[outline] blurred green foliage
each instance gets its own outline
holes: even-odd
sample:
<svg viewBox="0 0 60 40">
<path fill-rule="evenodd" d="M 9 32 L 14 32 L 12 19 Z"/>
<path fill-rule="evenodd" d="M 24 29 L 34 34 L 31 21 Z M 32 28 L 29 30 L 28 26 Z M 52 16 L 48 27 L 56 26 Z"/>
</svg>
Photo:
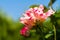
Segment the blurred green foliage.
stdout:
<svg viewBox="0 0 60 40">
<path fill-rule="evenodd" d="M 5 13 L 1 11 L 0 12 L 0 40 L 19 40 L 20 39 L 19 35 L 20 37 L 20 33 L 19 32 L 21 28 L 21 27 L 24 25 L 19 22 L 20 21 L 15 21 L 11 18 L 6 15 L 4 15 Z"/>
</svg>

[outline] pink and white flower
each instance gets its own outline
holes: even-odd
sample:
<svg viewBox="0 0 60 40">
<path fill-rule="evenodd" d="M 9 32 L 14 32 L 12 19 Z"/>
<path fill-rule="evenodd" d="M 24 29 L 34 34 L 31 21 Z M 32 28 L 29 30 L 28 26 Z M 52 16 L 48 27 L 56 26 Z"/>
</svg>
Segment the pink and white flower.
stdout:
<svg viewBox="0 0 60 40">
<path fill-rule="evenodd" d="M 40 20 L 40 22 L 44 22 L 48 17 L 55 13 L 52 9 L 51 9 L 44 13 L 44 7 L 45 6 L 41 5 L 38 7 L 31 8 L 25 12 L 26 13 L 22 15 L 24 16 L 20 18 L 20 22 L 24 24 L 26 27 L 22 28 L 22 31 L 21 29 L 20 33 L 25 36 L 25 34 L 27 31 L 28 30 L 29 30 L 35 25 L 36 21 L 36 20 Z"/>
</svg>

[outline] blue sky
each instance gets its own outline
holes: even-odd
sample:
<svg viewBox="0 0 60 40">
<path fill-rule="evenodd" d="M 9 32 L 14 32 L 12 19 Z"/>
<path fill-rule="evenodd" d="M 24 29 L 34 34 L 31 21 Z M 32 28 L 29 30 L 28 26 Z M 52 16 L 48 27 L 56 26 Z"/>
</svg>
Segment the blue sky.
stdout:
<svg viewBox="0 0 60 40">
<path fill-rule="evenodd" d="M 28 9 L 30 5 L 37 4 L 42 4 L 46 6 L 47 6 L 50 0 L 0 0 L 0 8 L 2 8 L 6 13 L 7 11 L 7 15 L 11 16 L 14 20 L 18 20 L 19 18 L 22 14 L 23 12 L 24 14 L 24 11 Z M 59 8 L 60 4 L 60 2 L 59 4 L 60 0 L 57 0 L 53 5 L 54 10 L 55 9 Z"/>
</svg>

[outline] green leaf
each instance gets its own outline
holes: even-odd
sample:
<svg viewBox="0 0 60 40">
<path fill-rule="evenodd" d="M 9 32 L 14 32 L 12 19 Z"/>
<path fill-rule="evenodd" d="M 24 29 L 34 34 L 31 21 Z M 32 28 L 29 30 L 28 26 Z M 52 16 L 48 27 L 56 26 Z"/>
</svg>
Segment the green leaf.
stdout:
<svg viewBox="0 0 60 40">
<path fill-rule="evenodd" d="M 48 5 L 48 6 L 52 6 L 52 4 L 57 0 L 50 0 L 49 4 Z"/>
<path fill-rule="evenodd" d="M 45 37 L 46 39 L 53 35 L 54 34 L 49 34 L 45 35 Z"/>
<path fill-rule="evenodd" d="M 31 5 L 30 8 L 38 7 L 40 5 Z"/>
</svg>

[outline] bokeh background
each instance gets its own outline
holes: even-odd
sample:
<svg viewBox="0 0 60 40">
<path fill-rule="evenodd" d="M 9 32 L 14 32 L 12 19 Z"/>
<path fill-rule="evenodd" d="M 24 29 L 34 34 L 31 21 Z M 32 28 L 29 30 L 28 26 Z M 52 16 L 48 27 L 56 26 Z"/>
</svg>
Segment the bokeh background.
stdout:
<svg viewBox="0 0 60 40">
<path fill-rule="evenodd" d="M 39 37 L 40 36 L 33 33 L 32 32 L 32 36 L 28 38 L 26 38 L 20 35 L 20 30 L 23 26 L 24 25 L 20 23 L 20 20 L 19 20 L 23 13 L 28 9 L 30 9 L 28 8 L 32 5 L 38 5 L 42 4 L 46 6 L 48 9 L 48 3 L 51 1 L 49 0 L 0 0 L 0 40 L 38 40 Z M 57 40 L 59 40 L 60 38 L 60 0 L 56 0 L 54 4 L 52 5 L 53 9 L 57 11 L 55 16 L 57 19 L 56 18 L 57 24 Z M 48 23 L 45 24 L 48 26 L 49 26 L 51 25 L 47 25 Z"/>
</svg>

